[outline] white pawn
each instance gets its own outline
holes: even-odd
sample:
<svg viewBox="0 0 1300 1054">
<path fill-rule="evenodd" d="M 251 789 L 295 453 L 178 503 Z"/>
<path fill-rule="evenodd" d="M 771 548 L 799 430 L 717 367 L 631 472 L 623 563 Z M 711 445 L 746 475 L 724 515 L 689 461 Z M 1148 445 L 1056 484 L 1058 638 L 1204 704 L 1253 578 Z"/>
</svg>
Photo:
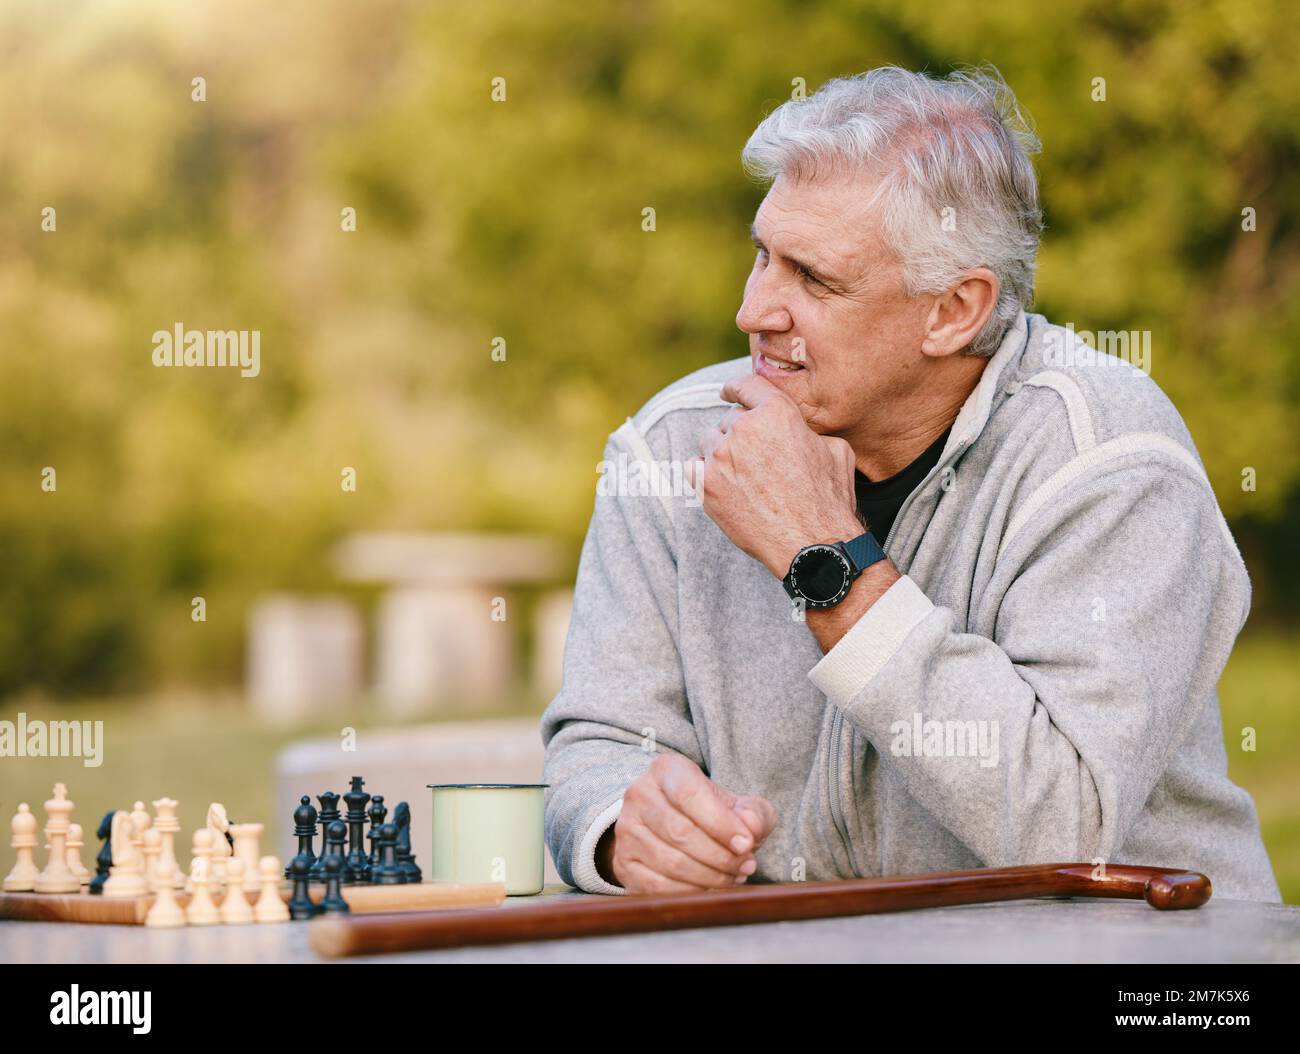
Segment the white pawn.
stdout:
<svg viewBox="0 0 1300 1054">
<path fill-rule="evenodd" d="M 244 861 L 236 855 L 227 862 L 228 874 L 228 882 L 220 913 L 222 922 L 226 924 L 244 924 L 254 922 L 254 913 L 243 890 L 243 879 Z"/>
<path fill-rule="evenodd" d="M 174 928 L 186 925 L 185 915 L 178 903 L 168 875 L 164 878 L 160 874 L 158 862 L 162 847 L 162 834 L 155 828 L 145 832 L 143 851 L 147 862 L 146 871 L 150 876 L 150 885 L 155 895 L 154 901 L 145 918 L 145 925 L 154 928 Z"/>
<path fill-rule="evenodd" d="M 256 893 L 259 887 L 258 872 L 260 855 L 259 850 L 260 838 L 264 830 L 264 825 L 260 823 L 230 824 L 228 831 L 234 842 L 234 856 L 242 859 L 243 890 L 248 893 Z M 233 885 L 233 877 L 228 878 Z"/>
<path fill-rule="evenodd" d="M 80 824 L 73 823 L 69 825 L 67 840 L 67 858 L 69 869 L 77 875 L 83 887 L 88 885 L 92 877 L 91 873 L 84 865 L 81 858 L 81 850 L 83 846 L 83 830 Z"/>
<path fill-rule="evenodd" d="M 211 897 L 209 890 L 209 877 L 205 861 L 201 858 L 196 857 L 193 862 L 191 872 L 191 881 L 193 888 L 193 893 L 186 911 L 186 920 L 190 926 L 216 925 L 220 920 L 220 915 Z"/>
<path fill-rule="evenodd" d="M 152 827 L 153 823 L 152 817 L 144 807 L 143 801 L 136 801 L 133 806 L 131 816 L 137 830 L 141 836 L 141 842 L 143 848 L 143 839 L 144 833 Z"/>
<path fill-rule="evenodd" d="M 16 862 L 3 883 L 4 892 L 33 891 L 36 878 L 40 873 L 34 862 L 33 856 L 37 841 L 37 832 L 38 824 L 27 803 L 21 803 L 11 822 L 12 837 L 11 846 L 16 852 Z"/>
<path fill-rule="evenodd" d="M 45 803 L 48 820 L 44 833 L 50 850 L 46 866 L 34 882 L 35 891 L 41 893 L 80 893 L 81 881 L 68 866 L 65 839 L 69 829 L 68 816 L 75 805 L 66 798 L 66 784 L 56 783 L 52 800 Z"/>
<path fill-rule="evenodd" d="M 194 876 L 196 869 L 202 871 L 210 886 L 212 882 L 211 860 L 213 837 L 211 830 L 207 828 L 199 828 L 194 832 L 192 841 L 193 853 L 190 878 L 185 887 L 187 892 L 194 893 Z"/>
<path fill-rule="evenodd" d="M 255 907 L 255 918 L 258 923 L 271 923 L 286 922 L 290 920 L 290 912 L 280 893 L 281 865 L 279 858 L 269 855 L 261 858 L 259 867 L 261 879 L 261 893 Z"/>
</svg>

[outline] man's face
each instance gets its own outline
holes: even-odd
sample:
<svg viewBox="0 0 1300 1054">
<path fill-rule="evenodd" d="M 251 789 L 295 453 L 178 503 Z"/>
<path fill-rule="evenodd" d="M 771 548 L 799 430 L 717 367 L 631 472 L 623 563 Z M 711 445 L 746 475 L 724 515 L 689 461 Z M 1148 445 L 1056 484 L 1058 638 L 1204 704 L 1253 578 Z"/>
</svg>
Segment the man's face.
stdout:
<svg viewBox="0 0 1300 1054">
<path fill-rule="evenodd" d="M 757 253 L 736 323 L 748 335 L 753 369 L 794 399 L 812 430 L 827 435 L 851 435 L 922 383 L 921 347 L 932 297 L 906 297 L 900 263 L 885 247 L 876 216 L 865 206 L 875 189 L 874 180 L 859 173 L 795 182 L 781 176 L 772 186 L 756 214 L 753 230 Z"/>
</svg>

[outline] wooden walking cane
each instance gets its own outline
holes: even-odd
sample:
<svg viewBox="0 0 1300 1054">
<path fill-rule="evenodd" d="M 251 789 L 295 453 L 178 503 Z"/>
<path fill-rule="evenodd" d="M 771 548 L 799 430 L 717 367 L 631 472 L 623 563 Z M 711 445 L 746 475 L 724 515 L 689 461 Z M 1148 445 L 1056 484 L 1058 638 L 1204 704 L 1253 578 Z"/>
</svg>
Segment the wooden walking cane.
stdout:
<svg viewBox="0 0 1300 1054">
<path fill-rule="evenodd" d="M 310 922 L 310 944 L 319 955 L 334 956 L 453 947 L 857 915 L 1040 897 L 1089 897 L 1143 899 L 1159 910 L 1195 909 L 1210 900 L 1213 885 L 1204 874 L 1173 869 L 1120 865 L 1105 866 L 1103 877 L 1094 877 L 1095 864 L 1065 863 L 861 879 L 757 885 L 690 893 L 566 898 L 529 906 L 327 917 Z"/>
</svg>

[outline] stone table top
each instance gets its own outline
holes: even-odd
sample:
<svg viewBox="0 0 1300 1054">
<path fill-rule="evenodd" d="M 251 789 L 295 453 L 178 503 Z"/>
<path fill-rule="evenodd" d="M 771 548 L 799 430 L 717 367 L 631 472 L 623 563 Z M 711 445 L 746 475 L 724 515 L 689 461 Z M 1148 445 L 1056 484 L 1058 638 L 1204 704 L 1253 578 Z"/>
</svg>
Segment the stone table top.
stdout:
<svg viewBox="0 0 1300 1054">
<path fill-rule="evenodd" d="M 1140 901 L 1054 898 L 919 910 L 896 913 L 358 957 L 347 962 L 528 963 L 700 962 L 717 963 L 800 962 L 964 963 L 1003 962 L 1139 963 L 1300 962 L 1300 906 L 1213 899 L 1201 909 L 1161 913 Z M 4 921 L 0 923 L 0 963 L 178 963 L 325 962 L 309 948 L 305 924 L 158 930 L 129 926 Z M 540 898 L 589 896 L 565 886 L 547 886 Z M 508 897 L 503 910 L 538 902 L 536 897 Z"/>
</svg>

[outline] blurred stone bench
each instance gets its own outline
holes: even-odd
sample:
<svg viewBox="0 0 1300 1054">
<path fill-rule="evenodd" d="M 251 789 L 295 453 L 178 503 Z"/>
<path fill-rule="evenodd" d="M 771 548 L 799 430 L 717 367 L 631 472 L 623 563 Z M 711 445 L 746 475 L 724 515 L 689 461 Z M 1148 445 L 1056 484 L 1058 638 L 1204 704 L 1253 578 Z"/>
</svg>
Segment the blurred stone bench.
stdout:
<svg viewBox="0 0 1300 1054">
<path fill-rule="evenodd" d="M 529 535 L 416 532 L 369 532 L 346 537 L 335 552 L 335 569 L 344 580 L 387 586 L 377 613 L 374 665 L 374 691 L 379 704 L 391 714 L 410 715 L 433 712 L 440 704 L 504 698 L 515 683 L 515 623 L 504 593 L 512 587 L 556 582 L 563 565 L 561 549 L 553 539 Z M 563 611 L 563 593 L 558 602 L 551 598 L 538 609 L 547 619 L 547 630 L 537 639 L 534 673 L 547 679 L 536 687 L 544 694 L 554 693 L 563 632 L 557 637 L 554 627 L 556 613 Z"/>
<path fill-rule="evenodd" d="M 247 693 L 250 706 L 259 717 L 276 723 L 320 718 L 323 714 L 340 712 L 354 705 L 362 691 L 363 649 L 364 634 L 361 617 L 353 605 L 340 598 L 310 598 L 273 593 L 256 602 L 248 621 Z"/>
<path fill-rule="evenodd" d="M 326 791 L 345 792 L 353 775 L 363 776 L 367 793 L 383 795 L 390 816 L 400 800 L 410 803 L 412 818 L 412 846 L 418 864 L 428 878 L 432 839 L 430 783 L 541 783 L 544 755 L 538 717 L 519 719 L 445 723 L 378 730 L 358 730 L 354 751 L 344 751 L 342 737 L 307 740 L 288 746 L 277 758 L 275 768 L 275 807 L 279 830 L 283 832 L 277 851 L 285 861 L 296 853 L 292 816 L 302 794 L 308 794 L 318 809 L 317 795 Z M 548 851 L 546 857 L 546 882 L 560 882 Z"/>
</svg>

